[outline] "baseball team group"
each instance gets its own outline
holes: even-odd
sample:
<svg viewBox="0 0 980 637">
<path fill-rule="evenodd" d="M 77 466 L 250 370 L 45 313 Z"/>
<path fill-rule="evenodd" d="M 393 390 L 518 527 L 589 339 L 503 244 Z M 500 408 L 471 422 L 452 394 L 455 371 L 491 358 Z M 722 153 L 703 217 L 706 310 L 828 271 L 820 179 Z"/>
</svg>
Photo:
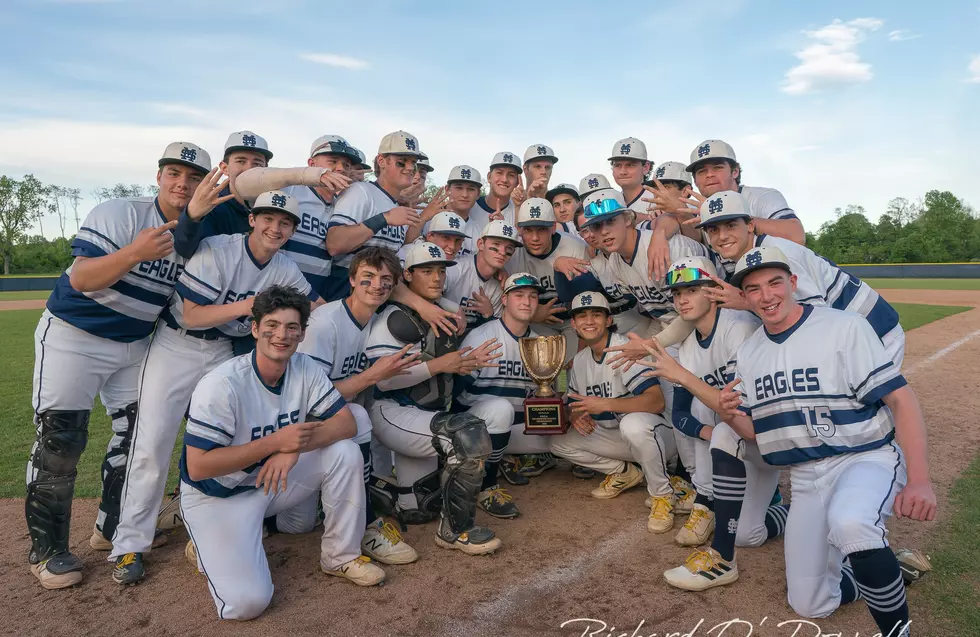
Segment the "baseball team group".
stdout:
<svg viewBox="0 0 980 637">
<path fill-rule="evenodd" d="M 477 509 L 501 521 L 522 515 L 508 485 L 525 485 L 548 470 L 570 466 L 569 479 L 600 480 L 590 496 L 605 500 L 645 485 L 647 530 L 655 535 L 675 532 L 676 543 L 694 548 L 687 561 L 662 573 L 667 585 L 695 592 L 737 581 L 736 547 L 755 547 L 783 534 L 788 603 L 803 618 L 825 618 L 841 605 L 863 598 L 882 635 L 910 635 L 905 588 L 931 567 L 921 551 L 891 549 L 886 524 L 891 516 L 931 521 L 937 506 L 928 471 L 925 424 L 915 395 L 901 373 L 906 339 L 895 309 L 867 284 L 806 247 L 802 221 L 776 189 L 744 186 L 735 150 L 721 139 L 695 145 L 688 162 L 653 163 L 639 138 L 619 139 L 606 160 L 615 184 L 597 172 L 575 184 L 551 182 L 559 156 L 545 143 L 494 155 L 485 177 L 469 164 L 452 167 L 445 187 L 423 199 L 430 164 L 416 137 L 402 130 L 385 135 L 372 159 L 337 135 L 314 140 L 306 167 L 269 167 L 274 154 L 263 137 L 243 130 L 230 135 L 216 167 L 205 150 L 186 141 L 168 144 L 157 165 L 158 196 L 107 200 L 90 211 L 71 245 L 74 261 L 57 282 L 36 329 L 32 398 L 37 436 L 27 465 L 26 519 L 31 539 L 29 567 L 45 589 L 79 585 L 84 565 L 68 546 L 74 484 L 96 395 L 111 418 L 112 436 L 102 464 L 102 492 L 90 546 L 108 552 L 114 582 L 140 582 L 175 518 L 187 529 L 186 557 L 204 574 L 220 619 L 251 619 L 266 611 L 275 591 L 262 541 L 269 533 L 309 533 L 321 524 L 320 568 L 360 586 L 376 585 L 419 554 L 400 536 L 406 525 L 431 525 L 439 548 L 479 556 L 503 549 L 493 529 L 476 524 Z M 522 357 L 521 340 L 537 336 L 564 337 L 565 433 L 541 436 L 525 423 L 525 402 L 537 386 Z M 172 454 L 185 418 L 178 493 L 164 498 Z M 785 505 L 778 484 L 786 471 L 793 498 Z"/>
</svg>

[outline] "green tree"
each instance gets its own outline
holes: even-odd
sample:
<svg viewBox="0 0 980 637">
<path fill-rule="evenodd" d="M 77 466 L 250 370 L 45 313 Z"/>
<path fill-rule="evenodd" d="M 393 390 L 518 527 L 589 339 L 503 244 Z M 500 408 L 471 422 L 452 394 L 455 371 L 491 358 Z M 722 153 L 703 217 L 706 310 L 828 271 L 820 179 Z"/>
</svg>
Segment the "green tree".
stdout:
<svg viewBox="0 0 980 637">
<path fill-rule="evenodd" d="M 10 261 L 14 246 L 25 237 L 27 231 L 42 218 L 45 195 L 45 187 L 32 175 L 26 175 L 20 182 L 5 176 L 0 176 L 0 253 L 3 259 L 3 271 L 5 275 L 10 273 Z"/>
</svg>

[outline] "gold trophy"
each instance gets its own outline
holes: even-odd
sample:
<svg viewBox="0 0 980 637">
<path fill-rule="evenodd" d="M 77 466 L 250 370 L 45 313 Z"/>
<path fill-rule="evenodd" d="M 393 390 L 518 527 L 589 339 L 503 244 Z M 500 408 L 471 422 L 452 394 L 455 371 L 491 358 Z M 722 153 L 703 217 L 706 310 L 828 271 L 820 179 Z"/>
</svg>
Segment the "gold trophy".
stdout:
<svg viewBox="0 0 980 637">
<path fill-rule="evenodd" d="M 532 396 L 528 396 L 524 401 L 525 421 L 524 433 L 536 435 L 560 435 L 566 432 L 570 424 L 563 401 L 552 388 L 552 384 L 565 363 L 566 342 L 563 334 L 554 336 L 521 338 L 519 342 L 521 358 L 527 373 L 539 386 Z"/>
</svg>

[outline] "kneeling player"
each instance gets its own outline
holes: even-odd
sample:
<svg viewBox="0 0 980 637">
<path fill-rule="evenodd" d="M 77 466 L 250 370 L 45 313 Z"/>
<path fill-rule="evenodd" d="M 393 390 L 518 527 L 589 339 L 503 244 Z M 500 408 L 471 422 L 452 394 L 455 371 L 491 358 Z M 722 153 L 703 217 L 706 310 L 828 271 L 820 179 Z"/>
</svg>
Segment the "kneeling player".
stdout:
<svg viewBox="0 0 980 637">
<path fill-rule="evenodd" d="M 604 364 L 606 347 L 626 341 L 627 337 L 616 334 L 608 302 L 600 292 L 584 292 L 575 297 L 570 308 L 571 322 L 585 348 L 574 356 L 568 380 L 568 398 L 572 413 L 573 430 L 551 439 L 551 452 L 576 464 L 607 474 L 606 479 L 591 493 L 594 498 L 610 499 L 639 484 L 646 478 L 648 491 L 652 499 L 648 528 L 651 532 L 664 533 L 673 525 L 674 491 L 667 473 L 667 460 L 676 456 L 672 430 L 662 414 L 665 407 L 663 394 L 656 379 L 646 377 L 641 366 L 633 366 L 627 373 Z"/>
<path fill-rule="evenodd" d="M 262 541 L 263 519 L 287 511 L 309 511 L 297 506 L 319 492 L 325 517 L 319 565 L 325 573 L 346 578 L 363 587 L 383 582 L 384 571 L 361 555 L 360 543 L 365 521 L 362 455 L 350 438 L 357 432 L 354 417 L 318 362 L 294 351 L 303 338 L 310 311 L 308 298 L 293 289 L 275 286 L 254 297 L 252 332 L 257 340 L 255 352 L 230 359 L 205 376 L 193 391 L 181 464 L 181 512 L 221 619 L 255 619 L 270 603 L 274 589 Z M 312 532 L 316 521 L 315 509 L 312 515 L 298 515 L 288 524 L 279 516 L 279 531 L 294 533 Z"/>
</svg>

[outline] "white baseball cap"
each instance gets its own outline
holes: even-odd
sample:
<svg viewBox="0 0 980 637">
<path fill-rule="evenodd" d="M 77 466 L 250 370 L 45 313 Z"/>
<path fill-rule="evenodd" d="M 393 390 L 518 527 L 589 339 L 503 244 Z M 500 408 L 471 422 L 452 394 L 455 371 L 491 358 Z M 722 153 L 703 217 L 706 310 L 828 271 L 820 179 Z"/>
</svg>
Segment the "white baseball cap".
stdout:
<svg viewBox="0 0 980 637">
<path fill-rule="evenodd" d="M 357 164 L 357 168 L 365 170 L 371 170 L 374 168 L 372 166 L 366 163 L 366 157 L 363 151 L 350 145 L 350 149 L 353 153 L 356 158 Z"/>
<path fill-rule="evenodd" d="M 485 226 L 480 235 L 480 238 L 497 238 L 510 241 L 518 245 L 522 245 L 521 239 L 519 234 L 515 228 L 504 221 L 499 219 L 490 222 Z"/>
<path fill-rule="evenodd" d="M 578 189 L 576 189 L 574 185 L 566 183 L 562 183 L 547 191 L 545 197 L 548 201 L 553 203 L 554 198 L 560 194 L 567 194 L 573 197 L 577 200 L 581 199 Z"/>
<path fill-rule="evenodd" d="M 444 234 L 465 237 L 469 235 L 463 230 L 466 223 L 459 215 L 450 211 L 442 211 L 434 216 L 428 225 L 427 232 L 434 232 Z"/>
<path fill-rule="evenodd" d="M 274 190 L 262 193 L 257 198 L 251 209 L 253 215 L 263 211 L 275 211 L 287 213 L 294 219 L 297 224 L 302 221 L 298 201 L 290 195 L 280 190 Z"/>
<path fill-rule="evenodd" d="M 524 201 L 521 205 L 516 217 L 516 221 L 515 225 L 518 227 L 546 227 L 553 226 L 556 221 L 553 206 L 548 200 L 537 197 L 533 197 Z"/>
<path fill-rule="evenodd" d="M 464 182 L 474 184 L 478 186 L 482 186 L 481 176 L 478 170 L 468 165 L 457 165 L 452 168 L 447 179 L 447 184 L 455 182 Z"/>
<path fill-rule="evenodd" d="M 699 144 L 691 153 L 687 170 L 693 175 L 696 171 L 699 165 L 705 161 L 722 159 L 733 163 L 737 161 L 734 149 L 727 143 L 721 140 L 705 140 Z"/>
<path fill-rule="evenodd" d="M 729 282 L 736 287 L 740 287 L 746 275 L 754 271 L 767 268 L 778 268 L 792 274 L 788 258 L 777 246 L 760 246 L 751 249 L 737 261 L 734 273 Z"/>
<path fill-rule="evenodd" d="M 711 276 L 717 276 L 716 268 L 710 259 L 699 256 L 688 256 L 674 262 L 667 271 L 666 278 L 666 287 L 672 289 L 713 283 Z"/>
<path fill-rule="evenodd" d="M 689 185 L 692 183 L 692 177 L 684 163 L 670 161 L 660 164 L 654 171 L 652 177 L 661 181 L 683 182 Z"/>
<path fill-rule="evenodd" d="M 516 169 L 520 175 L 523 171 L 523 167 L 515 153 L 504 151 L 495 154 L 495 155 L 490 165 L 490 171 L 497 167 L 511 167 Z"/>
<path fill-rule="evenodd" d="M 192 143 L 186 142 L 173 142 L 166 147 L 164 152 L 158 162 L 158 167 L 162 167 L 169 164 L 178 164 L 185 165 L 203 172 L 207 173 L 211 171 L 211 160 L 209 154 L 200 147 Z"/>
<path fill-rule="evenodd" d="M 610 188 L 611 186 L 607 178 L 603 174 L 592 173 L 581 178 L 578 190 L 582 198 L 597 190 Z"/>
<path fill-rule="evenodd" d="M 533 144 L 526 149 L 523 158 L 523 163 L 526 164 L 531 161 L 541 159 L 551 160 L 553 164 L 558 162 L 558 159 L 554 151 L 551 147 L 544 144 Z"/>
<path fill-rule="evenodd" d="M 399 130 L 388 134 L 383 137 L 379 145 L 378 154 L 381 155 L 391 154 L 402 155 L 409 155 L 417 157 L 425 156 L 421 153 L 419 143 L 416 137 L 405 131 Z"/>
<path fill-rule="evenodd" d="M 412 243 L 406 256 L 404 266 L 406 270 L 424 265 L 441 264 L 448 267 L 456 265 L 456 262 L 448 259 L 442 249 L 435 244 L 425 241 L 417 241 Z"/>
<path fill-rule="evenodd" d="M 232 151 L 240 150 L 257 152 L 265 156 L 267 161 L 273 157 L 273 153 L 269 150 L 267 142 L 264 138 L 251 131 L 246 130 L 231 133 L 226 142 L 224 148 L 224 153 L 226 157 Z"/>
<path fill-rule="evenodd" d="M 580 227 L 587 227 L 604 220 L 612 218 L 627 211 L 625 201 L 620 191 L 610 188 L 606 188 L 592 192 L 583 199 L 583 208 L 584 220 Z"/>
<path fill-rule="evenodd" d="M 699 212 L 701 220 L 696 226 L 698 228 L 733 219 L 742 218 L 748 219 L 752 217 L 749 211 L 748 203 L 741 193 L 734 191 L 721 191 L 713 195 L 703 202 Z"/>
<path fill-rule="evenodd" d="M 545 290 L 538 278 L 527 272 L 520 272 L 511 275 L 505 281 L 502 292 L 505 294 L 517 289 L 529 287 L 536 288 L 539 292 Z"/>
<path fill-rule="evenodd" d="M 426 173 L 430 172 L 434 169 L 429 162 L 429 157 L 420 151 L 418 160 L 417 164 L 418 168 L 422 169 Z"/>
<path fill-rule="evenodd" d="M 578 310 L 600 308 L 605 309 L 608 315 L 611 311 L 607 298 L 601 292 L 587 291 L 579 294 L 575 296 L 568 312 L 572 317 Z"/>
<path fill-rule="evenodd" d="M 629 137 L 617 141 L 613 146 L 609 160 L 622 159 L 634 159 L 644 161 L 649 161 L 645 144 L 637 138 Z"/>
</svg>

